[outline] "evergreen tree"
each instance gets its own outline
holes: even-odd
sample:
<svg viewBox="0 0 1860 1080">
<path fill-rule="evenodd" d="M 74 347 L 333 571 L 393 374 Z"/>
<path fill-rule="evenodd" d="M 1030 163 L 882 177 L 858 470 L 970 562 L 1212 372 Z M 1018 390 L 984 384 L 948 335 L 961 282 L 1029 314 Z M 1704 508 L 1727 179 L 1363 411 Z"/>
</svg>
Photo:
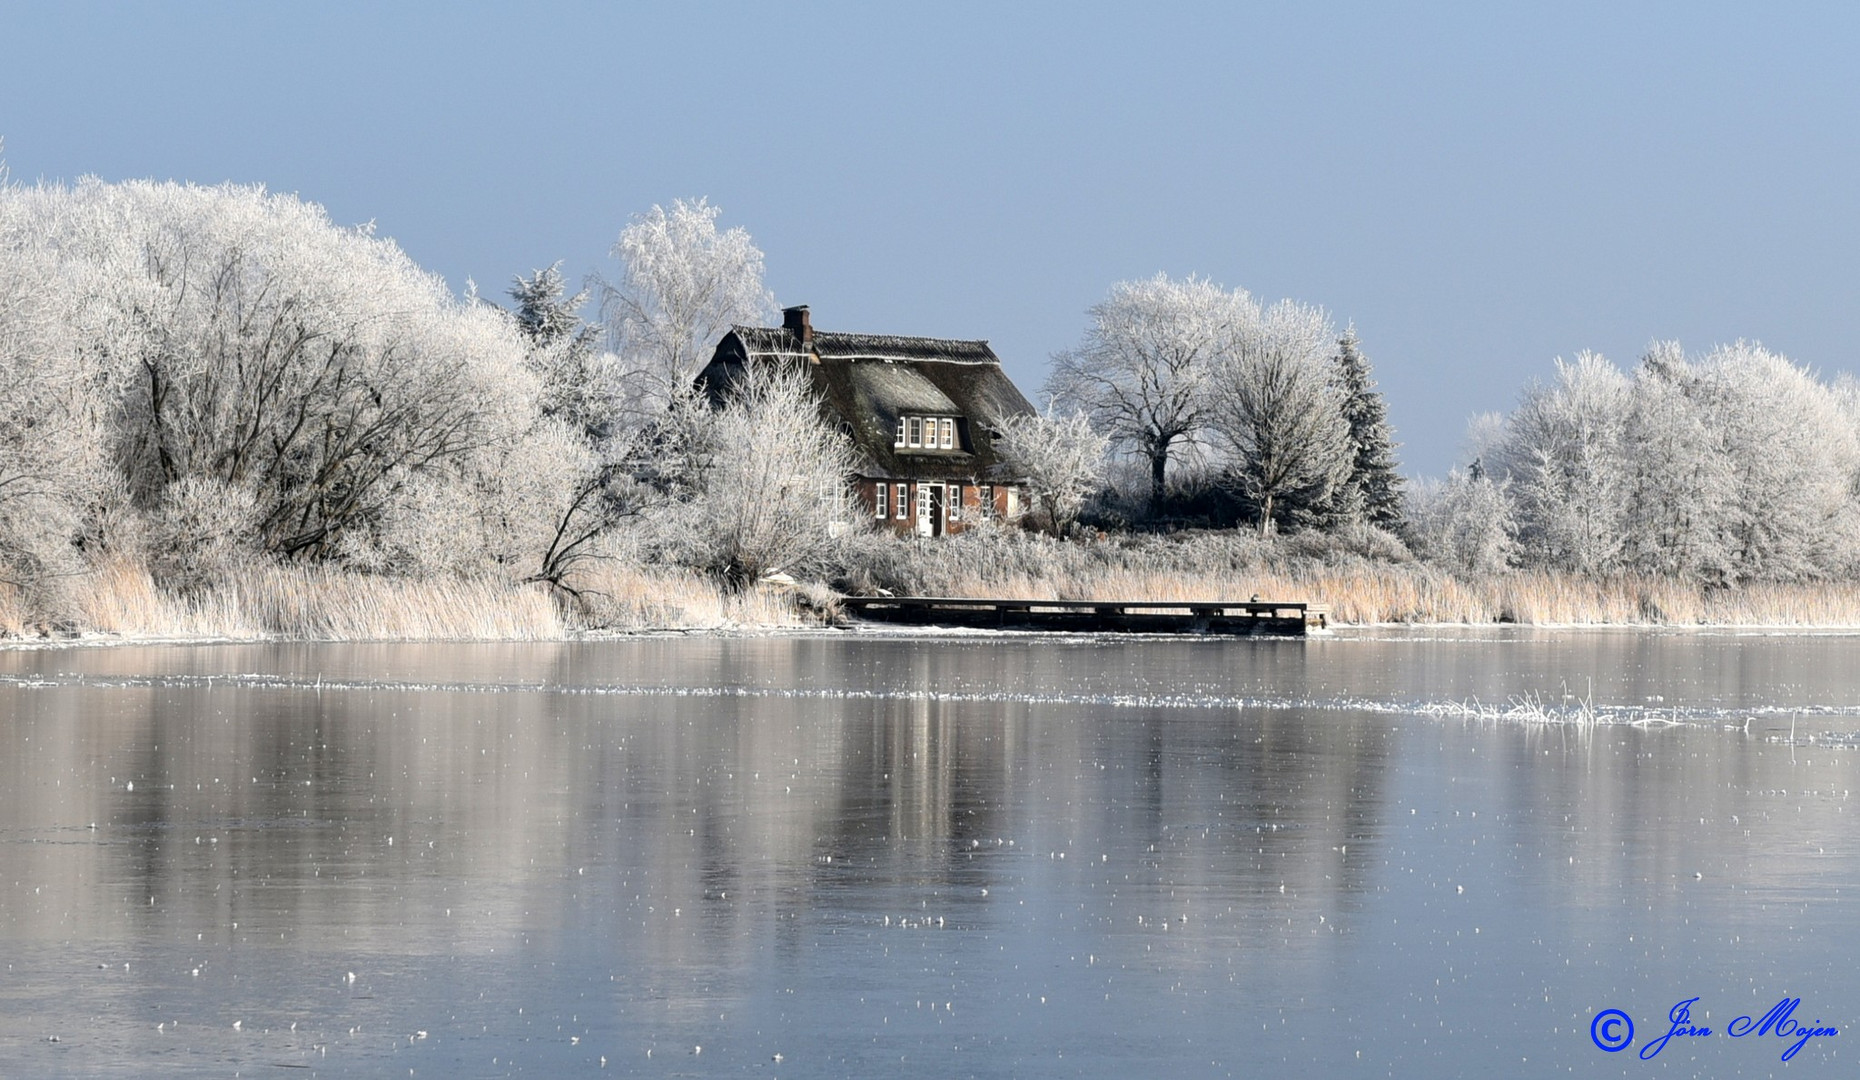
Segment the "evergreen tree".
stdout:
<svg viewBox="0 0 1860 1080">
<path fill-rule="evenodd" d="M 565 298 L 566 284 L 559 261 L 548 268 L 534 271 L 531 277 L 516 276 L 508 293 L 517 305 L 514 315 L 516 326 L 533 348 L 545 348 L 567 339 L 578 349 L 592 351 L 597 330 L 582 321 L 577 313 L 589 296 L 586 290 Z"/>
<path fill-rule="evenodd" d="M 596 348 L 598 329 L 584 322 L 578 313 L 588 297 L 587 290 L 566 297 L 566 285 L 559 262 L 528 277 L 516 276 L 508 294 L 517 304 L 510 318 L 525 341 L 528 366 L 542 379 L 541 409 L 544 415 L 562 419 L 581 431 L 590 442 L 600 443 L 612 432 L 616 389 L 610 363 Z"/>
<path fill-rule="evenodd" d="M 1398 474 L 1391 429 L 1387 420 L 1386 404 L 1371 375 L 1369 362 L 1362 352 L 1353 326 L 1339 340 L 1335 376 L 1343 395 L 1343 410 L 1353 451 L 1351 469 L 1341 497 L 1366 523 L 1390 530 L 1399 526 L 1402 518 L 1402 477 Z"/>
</svg>

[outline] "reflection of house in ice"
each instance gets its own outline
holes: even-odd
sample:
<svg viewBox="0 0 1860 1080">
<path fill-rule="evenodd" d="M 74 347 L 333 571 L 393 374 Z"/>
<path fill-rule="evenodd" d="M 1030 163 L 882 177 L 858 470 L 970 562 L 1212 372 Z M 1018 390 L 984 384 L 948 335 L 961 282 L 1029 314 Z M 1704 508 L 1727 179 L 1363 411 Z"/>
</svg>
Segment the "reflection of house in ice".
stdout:
<svg viewBox="0 0 1860 1080">
<path fill-rule="evenodd" d="M 862 511 L 899 532 L 930 536 L 960 532 L 982 517 L 1017 517 L 1023 500 L 1015 477 L 1006 474 L 995 453 L 990 423 L 997 418 L 1030 413 L 1033 407 L 1007 377 L 988 342 L 813 331 L 806 306 L 786 308 L 782 327 L 735 327 L 723 338 L 700 378 L 719 393 L 747 363 L 806 363 L 816 389 L 861 453 L 865 463 L 852 484 Z"/>
</svg>

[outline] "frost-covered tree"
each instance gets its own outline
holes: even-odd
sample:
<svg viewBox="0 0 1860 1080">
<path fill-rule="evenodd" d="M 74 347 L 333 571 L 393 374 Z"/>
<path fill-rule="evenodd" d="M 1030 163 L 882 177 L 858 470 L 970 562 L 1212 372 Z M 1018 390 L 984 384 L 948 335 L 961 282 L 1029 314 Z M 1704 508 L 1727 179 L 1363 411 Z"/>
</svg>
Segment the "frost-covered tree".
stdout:
<svg viewBox="0 0 1860 1080">
<path fill-rule="evenodd" d="M 665 551 L 674 559 L 717 576 L 731 587 L 744 588 L 772 572 L 805 573 L 821 570 L 835 545 L 830 524 L 842 502 L 856 456 L 849 439 L 823 419 L 821 403 L 804 369 L 784 364 L 749 364 L 713 405 L 704 393 L 687 389 L 672 400 L 655 440 L 645 445 L 645 471 L 651 474 L 666 498 L 652 521 Z"/>
<path fill-rule="evenodd" d="M 184 595 L 201 593 L 223 582 L 235 569 L 254 560 L 260 514 L 257 500 L 252 490 L 208 477 L 189 476 L 164 488 L 160 502 L 151 510 L 147 524 L 147 565 L 153 579 L 167 590 Z"/>
<path fill-rule="evenodd" d="M 1280 498 L 1282 520 L 1305 527 L 1335 530 L 1366 524 L 1391 531 L 1400 528 L 1402 477 L 1396 472 L 1395 448 L 1385 403 L 1371 375 L 1367 357 L 1363 354 L 1353 325 L 1337 340 L 1332 373 L 1339 394 L 1340 408 L 1349 429 L 1350 457 L 1348 474 L 1330 490 L 1294 491 Z"/>
<path fill-rule="evenodd" d="M 254 548 L 273 556 L 331 560 L 387 571 L 406 566 L 392 554 L 423 543 L 434 560 L 461 569 L 502 557 L 466 542 L 483 530 L 434 537 L 407 507 L 420 494 L 483 522 L 494 476 L 507 468 L 549 477 L 546 431 L 538 425 L 535 378 L 525 369 L 522 343 L 506 316 L 461 302 L 390 243 L 365 230 L 336 228 L 319 207 L 254 187 L 86 181 L 73 187 L 45 186 L 7 193 L 9 226 L 34 237 L 51 253 L 65 301 L 53 316 L 106 431 L 100 440 L 136 512 L 183 530 L 218 490 L 229 506 L 251 504 Z"/>
<path fill-rule="evenodd" d="M 1698 374 L 1675 341 L 1655 343 L 1643 357 L 1634 378 L 1631 404 L 1621 446 L 1627 488 L 1624 492 L 1622 561 L 1629 570 L 1689 580 L 1724 580 L 1732 571 L 1722 529 L 1735 496 L 1733 471 L 1729 457 L 1718 447 L 1718 435 Z"/>
<path fill-rule="evenodd" d="M 721 210 L 701 198 L 693 202 L 675 200 L 669 209 L 657 205 L 637 216 L 622 231 L 611 253 L 623 264 L 619 282 L 601 284 L 601 306 L 610 345 L 625 367 L 631 408 L 642 417 L 651 417 L 681 395 L 708 361 L 715 346 L 732 324 L 763 322 L 773 313 L 773 296 L 763 285 L 763 254 L 741 226 L 719 231 L 716 222 Z"/>
<path fill-rule="evenodd" d="M 1388 422 L 1386 404 L 1373 379 L 1368 359 L 1361 351 L 1355 329 L 1352 325 L 1338 341 L 1334 373 L 1342 394 L 1342 413 L 1348 426 L 1351 451 L 1350 471 L 1341 488 L 1343 495 L 1338 501 L 1348 511 L 1355 511 L 1363 521 L 1380 528 L 1395 529 L 1401 524 L 1403 479 L 1397 471 L 1393 433 Z"/>
<path fill-rule="evenodd" d="M 1630 379 L 1598 356 L 1584 353 L 1573 363 L 1559 363 L 1556 383 L 1531 388 L 1489 444 L 1485 458 L 1508 483 L 1515 502 L 1519 561 L 1594 574 L 1631 570 L 1720 585 L 1745 580 L 1792 580 L 1850 574 L 1860 560 L 1860 511 L 1855 494 L 1860 468 L 1860 436 L 1846 398 L 1804 368 L 1755 344 L 1738 342 L 1693 361 L 1675 343 L 1656 343 Z"/>
<path fill-rule="evenodd" d="M 602 541 L 651 505 L 644 488 L 632 479 L 630 466 L 644 433 L 635 426 L 622 423 L 625 375 L 615 354 L 598 349 L 599 331 L 579 317 L 588 292 L 569 295 L 559 264 L 515 278 L 509 293 L 516 305 L 512 319 L 526 341 L 529 367 L 541 381 L 539 404 L 543 418 L 560 420 L 580 436 L 580 447 L 558 446 L 558 475 L 567 481 L 546 519 L 534 572 L 525 580 L 545 583 L 572 606 L 585 606 L 586 597 L 576 584 L 579 570 L 605 557 Z"/>
<path fill-rule="evenodd" d="M 1239 334 L 1213 376 L 1208 398 L 1207 422 L 1219 446 L 1228 453 L 1224 481 L 1257 508 L 1260 536 L 1268 535 L 1275 523 L 1279 500 L 1295 493 L 1308 503 L 1324 502 L 1348 476 L 1352 455 L 1341 395 L 1332 375 L 1329 350 L 1335 335 L 1323 311 L 1291 301 L 1281 301 L 1265 311 L 1256 325 Z"/>
<path fill-rule="evenodd" d="M 1176 282 L 1160 274 L 1150 280 L 1118 282 L 1103 301 L 1090 308 L 1091 324 L 1078 347 L 1055 355 L 1047 391 L 1061 408 L 1084 411 L 1120 452 L 1139 457 L 1148 464 L 1152 507 L 1161 503 L 1173 455 L 1197 439 L 1205 425 L 1210 377 L 1238 334 L 1258 320 L 1258 307 L 1244 290 L 1228 290 L 1195 276 Z"/>
<path fill-rule="evenodd" d="M 1741 342 L 1714 350 L 1698 363 L 1698 395 L 1708 411 L 1719 450 L 1731 469 L 1731 497 L 1718 514 L 1730 577 L 1790 580 L 1850 572 L 1855 525 L 1854 486 L 1860 460 L 1854 427 L 1835 393 L 1806 369 L 1754 343 Z"/>
<path fill-rule="evenodd" d="M 598 349 L 599 330 L 581 319 L 579 312 L 589 296 L 586 290 L 569 296 L 559 263 L 514 279 L 508 294 L 516 304 L 511 316 L 526 345 L 527 364 L 541 382 L 539 404 L 544 416 L 560 419 L 583 432 L 585 437 L 597 445 L 615 434 L 623 381 L 616 357 Z"/>
<path fill-rule="evenodd" d="M 1050 407 L 1045 413 L 1008 416 L 992 421 L 998 434 L 993 443 L 1005 466 L 1024 482 L 1034 524 L 1055 537 L 1063 537 L 1078 517 L 1084 503 L 1102 479 L 1108 437 L 1096 431 L 1090 419 L 1082 414 L 1056 414 Z"/>
<path fill-rule="evenodd" d="M 1464 573 L 1487 574 L 1504 570 L 1515 551 L 1515 520 L 1505 484 L 1493 481 L 1476 457 L 1467 470 L 1453 470 L 1444 484 L 1437 481 L 1423 482 L 1411 497 L 1406 532 L 1420 554 Z"/>
<path fill-rule="evenodd" d="M 579 311 L 588 298 L 586 289 L 569 296 L 559 261 L 547 268 L 535 270 L 530 277 L 516 276 L 508 292 L 515 304 L 514 319 L 518 329 L 533 347 L 545 347 L 566 341 L 575 343 L 583 351 L 592 351 L 595 346 L 596 331 L 579 317 Z"/>
<path fill-rule="evenodd" d="M 1509 416 L 1493 469 L 1508 481 L 1517 504 L 1521 543 L 1535 562 L 1586 573 L 1604 572 L 1618 565 L 1623 543 L 1622 519 L 1627 481 L 1623 459 L 1625 430 L 1631 402 L 1630 384 L 1620 371 L 1600 355 L 1584 351 L 1571 363 L 1558 359 L 1556 382 L 1527 388 L 1519 407 Z"/>
<path fill-rule="evenodd" d="M 105 492 L 104 437 L 98 379 L 86 363 L 73 325 L 81 319 L 86 277 L 63 264 L 30 192 L 6 184 L 0 176 L 0 582 L 35 611 L 58 607 L 54 594 L 61 579 L 78 569 L 78 544 L 86 530 L 88 516 Z"/>
</svg>

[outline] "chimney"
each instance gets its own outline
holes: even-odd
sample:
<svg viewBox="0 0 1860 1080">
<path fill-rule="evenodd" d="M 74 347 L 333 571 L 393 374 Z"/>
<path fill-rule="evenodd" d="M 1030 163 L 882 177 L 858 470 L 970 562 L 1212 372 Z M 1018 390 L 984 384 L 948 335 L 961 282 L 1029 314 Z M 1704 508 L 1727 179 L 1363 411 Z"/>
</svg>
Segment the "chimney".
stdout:
<svg viewBox="0 0 1860 1080">
<path fill-rule="evenodd" d="M 806 304 L 783 308 L 783 327 L 797 334 L 803 344 L 810 344 L 813 338 L 809 309 Z"/>
</svg>

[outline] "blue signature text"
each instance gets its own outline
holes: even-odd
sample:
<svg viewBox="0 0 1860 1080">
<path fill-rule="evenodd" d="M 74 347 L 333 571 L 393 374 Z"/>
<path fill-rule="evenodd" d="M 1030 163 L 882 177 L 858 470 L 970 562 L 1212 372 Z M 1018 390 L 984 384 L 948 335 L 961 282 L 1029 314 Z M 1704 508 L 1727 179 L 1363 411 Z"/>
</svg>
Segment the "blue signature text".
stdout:
<svg viewBox="0 0 1860 1080">
<path fill-rule="evenodd" d="M 1783 998 L 1762 1017 L 1739 1016 L 1726 1025 L 1722 1034 L 1734 1038 L 1775 1036 L 1790 1041 L 1781 1054 L 1781 1061 L 1789 1061 L 1814 1038 L 1838 1036 L 1838 1027 L 1822 1024 L 1819 1019 L 1807 1024 L 1799 1023 L 1793 1015 L 1801 1004 L 1801 998 Z M 1717 1033 L 1708 1025 L 1694 1023 L 1692 1011 L 1701 998 L 1693 997 L 1676 1003 L 1667 1013 L 1668 1030 L 1641 1046 L 1638 1055 L 1641 1060 L 1652 1060 L 1675 1038 L 1709 1037 Z M 1591 1037 L 1598 1048 L 1610 1053 L 1625 1049 L 1633 1042 L 1634 1024 L 1627 1014 L 1616 1008 L 1599 1012 L 1591 1025 Z"/>
</svg>

